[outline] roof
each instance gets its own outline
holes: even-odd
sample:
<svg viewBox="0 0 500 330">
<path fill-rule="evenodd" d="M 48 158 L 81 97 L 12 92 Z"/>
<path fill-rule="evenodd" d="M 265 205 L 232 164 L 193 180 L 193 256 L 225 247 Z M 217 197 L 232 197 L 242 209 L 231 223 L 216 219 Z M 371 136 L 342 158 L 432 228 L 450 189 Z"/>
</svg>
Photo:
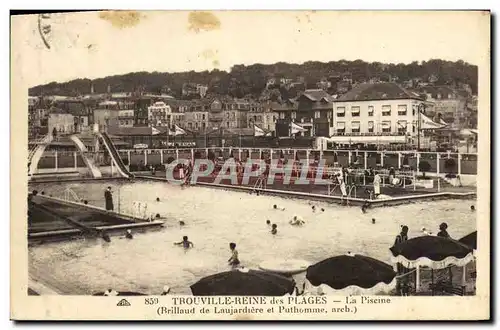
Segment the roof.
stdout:
<svg viewBox="0 0 500 330">
<path fill-rule="evenodd" d="M 329 94 L 323 90 L 321 89 L 307 89 L 302 93 L 300 97 L 306 97 L 310 99 L 312 101 L 316 102 L 324 100 L 327 102 L 333 102 L 334 98 Z"/>
<path fill-rule="evenodd" d="M 152 134 L 152 129 L 153 128 L 144 126 L 145 127 L 109 127 L 108 131 L 110 135 L 123 136 L 151 136 Z"/>
<path fill-rule="evenodd" d="M 356 86 L 352 89 L 338 98 L 332 101 L 334 102 L 355 101 L 382 100 L 407 99 L 416 99 L 421 100 L 421 98 L 414 93 L 409 92 L 400 86 L 394 83 L 364 83 Z"/>
</svg>

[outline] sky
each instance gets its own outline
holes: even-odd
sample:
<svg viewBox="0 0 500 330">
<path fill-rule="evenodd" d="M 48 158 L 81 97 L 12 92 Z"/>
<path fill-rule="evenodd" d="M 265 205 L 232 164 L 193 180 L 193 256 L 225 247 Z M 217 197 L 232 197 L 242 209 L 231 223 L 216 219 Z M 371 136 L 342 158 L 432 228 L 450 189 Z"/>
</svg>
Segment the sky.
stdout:
<svg viewBox="0 0 500 330">
<path fill-rule="evenodd" d="M 363 60 L 368 62 L 407 63 L 435 58 L 454 61 L 461 60 L 477 65 L 489 56 L 489 16 L 480 12 L 432 12 L 280 11 L 244 11 L 236 12 L 224 11 L 202 12 L 172 11 L 144 11 L 132 13 L 118 12 L 103 13 L 96 12 L 61 14 L 54 14 L 41 20 L 41 27 L 50 25 L 51 31 L 46 37 L 50 50 L 45 46 L 40 36 L 37 15 L 12 17 L 12 62 L 19 69 L 23 82 L 29 86 L 48 83 L 54 81 L 61 82 L 79 78 L 96 78 L 139 71 L 178 72 L 182 71 L 225 70 L 236 64 L 273 63 L 279 62 L 300 63 L 307 61 Z"/>
</svg>

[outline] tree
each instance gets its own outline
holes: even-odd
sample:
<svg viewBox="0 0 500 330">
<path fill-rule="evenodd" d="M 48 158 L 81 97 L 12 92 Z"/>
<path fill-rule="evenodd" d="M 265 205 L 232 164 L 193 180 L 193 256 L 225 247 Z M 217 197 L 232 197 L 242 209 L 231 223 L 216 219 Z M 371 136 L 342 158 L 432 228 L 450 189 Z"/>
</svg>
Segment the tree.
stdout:
<svg viewBox="0 0 500 330">
<path fill-rule="evenodd" d="M 430 163 L 427 161 L 423 160 L 421 161 L 420 161 L 418 165 L 419 169 L 422 173 L 424 180 L 426 177 L 425 173 L 430 171 L 431 167 Z"/>
</svg>

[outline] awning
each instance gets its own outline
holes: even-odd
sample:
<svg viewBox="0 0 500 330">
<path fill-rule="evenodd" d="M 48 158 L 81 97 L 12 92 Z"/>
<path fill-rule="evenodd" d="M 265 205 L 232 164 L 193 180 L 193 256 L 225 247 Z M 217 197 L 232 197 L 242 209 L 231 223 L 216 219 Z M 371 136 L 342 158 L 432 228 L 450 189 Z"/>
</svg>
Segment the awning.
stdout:
<svg viewBox="0 0 500 330">
<path fill-rule="evenodd" d="M 337 129 L 345 129 L 345 123 L 343 122 L 337 122 Z"/>
<path fill-rule="evenodd" d="M 437 129 L 445 127 L 445 125 L 437 123 L 433 121 L 422 113 L 420 113 L 420 118 L 421 116 L 420 122 L 420 129 Z"/>
<path fill-rule="evenodd" d="M 382 128 L 387 129 L 389 129 L 391 126 L 391 122 L 382 122 Z"/>
<path fill-rule="evenodd" d="M 391 110 L 391 106 L 382 106 L 382 112 L 390 112 Z"/>
<path fill-rule="evenodd" d="M 360 129 L 360 122 L 351 122 L 351 128 L 354 129 Z"/>
<path fill-rule="evenodd" d="M 398 112 L 403 111 L 407 111 L 407 106 L 405 105 L 398 105 Z"/>
<path fill-rule="evenodd" d="M 352 106 L 351 109 L 351 113 L 354 114 L 359 114 L 360 110 L 360 107 L 358 106 Z"/>
<path fill-rule="evenodd" d="M 337 107 L 337 114 L 344 114 L 345 112 L 345 107 Z"/>
<path fill-rule="evenodd" d="M 374 127 L 374 122 L 373 121 L 369 121 L 368 124 L 368 128 L 370 128 L 370 129 Z"/>
</svg>

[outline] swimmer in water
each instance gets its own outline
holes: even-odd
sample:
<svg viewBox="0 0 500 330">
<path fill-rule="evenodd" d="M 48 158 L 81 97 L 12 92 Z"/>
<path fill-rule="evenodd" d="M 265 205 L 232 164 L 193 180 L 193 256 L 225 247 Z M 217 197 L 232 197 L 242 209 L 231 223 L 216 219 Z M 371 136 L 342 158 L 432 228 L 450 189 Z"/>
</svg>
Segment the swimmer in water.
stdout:
<svg viewBox="0 0 500 330">
<path fill-rule="evenodd" d="M 365 200 L 364 204 L 362 205 L 361 209 L 363 213 L 367 213 L 366 212 L 369 206 L 368 201 Z"/>
<path fill-rule="evenodd" d="M 111 242 L 111 239 L 109 235 L 108 235 L 104 230 L 101 234 L 102 239 L 107 242 L 109 242 L 107 243 Z"/>
<path fill-rule="evenodd" d="M 188 240 L 188 236 L 183 236 L 183 241 L 174 243 L 174 245 L 181 245 L 186 249 L 191 248 L 189 247 L 194 247 L 194 244 Z"/>
<path fill-rule="evenodd" d="M 276 235 L 277 233 L 277 226 L 276 224 L 272 224 L 272 227 L 271 234 Z"/>
<path fill-rule="evenodd" d="M 277 208 L 279 207 L 275 204 L 274 206 L 273 204 L 273 209 L 275 210 L 279 210 L 283 211 L 286 209 L 284 208 Z"/>
<path fill-rule="evenodd" d="M 132 233 L 130 229 L 127 229 L 125 237 L 128 239 L 133 239 L 133 237 Z"/>
<path fill-rule="evenodd" d="M 297 217 L 298 216 L 294 216 L 292 220 L 289 221 L 290 225 L 297 226 L 302 226 L 305 222 Z"/>
<path fill-rule="evenodd" d="M 157 202 L 160 202 L 160 198 L 158 196 L 156 199 Z"/>
<path fill-rule="evenodd" d="M 229 245 L 231 252 L 231 256 L 228 260 L 229 265 L 233 267 L 231 268 L 236 268 L 240 263 L 238 256 L 238 252 L 236 249 L 236 244 L 234 243 L 230 243 Z"/>
<path fill-rule="evenodd" d="M 372 218 L 372 224 L 375 224 L 376 223 L 376 219 L 374 218 Z"/>
<path fill-rule="evenodd" d="M 316 208 L 313 204 L 312 207 L 312 212 L 316 213 L 314 212 L 316 212 Z"/>
<path fill-rule="evenodd" d="M 186 225 L 185 224 L 185 222 L 183 221 L 179 221 L 179 225 L 182 226 Z"/>
<path fill-rule="evenodd" d="M 421 231 L 424 235 L 431 236 L 432 234 L 432 232 L 428 231 L 424 226 L 423 228 L 422 226 Z"/>
<path fill-rule="evenodd" d="M 271 223 L 270 220 L 266 220 L 266 223 L 268 226 L 272 224 Z"/>
<path fill-rule="evenodd" d="M 475 206 L 473 205 L 471 205 L 470 208 L 471 211 L 475 211 Z"/>
</svg>

